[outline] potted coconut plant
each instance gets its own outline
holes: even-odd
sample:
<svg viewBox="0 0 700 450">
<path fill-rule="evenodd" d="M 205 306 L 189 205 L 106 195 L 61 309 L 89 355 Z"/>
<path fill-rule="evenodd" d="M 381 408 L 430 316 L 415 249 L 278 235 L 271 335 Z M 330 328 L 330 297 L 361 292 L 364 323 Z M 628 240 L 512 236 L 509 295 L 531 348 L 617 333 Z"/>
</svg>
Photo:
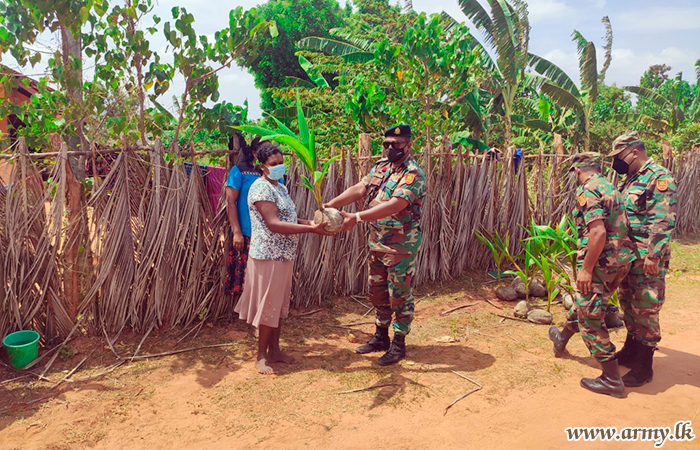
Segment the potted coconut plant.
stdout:
<svg viewBox="0 0 700 450">
<path fill-rule="evenodd" d="M 318 208 L 314 215 L 314 222 L 319 223 L 326 222 L 325 231 L 334 232 L 339 231 L 342 225 L 343 217 L 336 208 L 324 208 L 321 193 L 321 184 L 327 173 L 330 166 L 339 156 L 335 156 L 329 160 L 319 169 L 319 159 L 316 151 L 314 131 L 309 128 L 298 95 L 297 98 L 297 119 L 300 133 L 297 135 L 283 123 L 273 116 L 269 116 L 277 124 L 277 129 L 268 128 L 254 125 L 241 125 L 232 127 L 237 130 L 261 136 L 261 141 L 270 140 L 284 145 L 291 149 L 306 170 L 307 174 L 301 173 L 302 185 L 312 192 Z"/>
</svg>

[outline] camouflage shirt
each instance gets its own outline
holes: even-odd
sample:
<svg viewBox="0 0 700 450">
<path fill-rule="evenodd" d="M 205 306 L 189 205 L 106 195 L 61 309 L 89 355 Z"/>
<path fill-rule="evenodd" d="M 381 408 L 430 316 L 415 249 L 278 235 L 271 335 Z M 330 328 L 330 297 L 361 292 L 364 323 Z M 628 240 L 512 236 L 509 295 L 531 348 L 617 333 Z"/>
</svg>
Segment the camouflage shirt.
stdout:
<svg viewBox="0 0 700 450">
<path fill-rule="evenodd" d="M 668 170 L 649 159 L 636 174 L 630 175 L 621 183 L 620 190 L 623 194 L 624 204 L 630 223 L 630 236 L 636 249 L 641 257 L 661 258 L 665 260 L 670 259 L 670 238 L 675 225 L 677 210 L 677 202 L 676 183 Z"/>
<path fill-rule="evenodd" d="M 574 221 L 576 225 L 578 236 L 578 247 L 577 262 L 580 267 L 583 263 L 587 250 L 589 231 L 588 225 L 597 220 L 602 220 L 607 234 L 605 244 L 597 263 L 598 268 L 614 268 L 626 265 L 635 259 L 633 246 L 628 236 L 629 222 L 623 206 L 622 197 L 617 189 L 604 177 L 600 174 L 595 174 L 578 187 L 576 195 L 577 204 L 574 214 Z M 604 204 L 604 199 L 613 198 L 612 206 L 608 209 Z"/>
<path fill-rule="evenodd" d="M 409 205 L 401 211 L 388 217 L 370 222 L 370 238 L 369 242 L 370 250 L 401 254 L 408 254 L 417 252 L 421 243 L 422 233 L 420 225 L 422 198 L 425 190 L 425 174 L 413 157 L 410 157 L 395 170 L 387 159 L 381 159 L 362 180 L 367 189 L 368 207 L 374 207 L 395 197 L 402 198 L 408 201 Z"/>
</svg>

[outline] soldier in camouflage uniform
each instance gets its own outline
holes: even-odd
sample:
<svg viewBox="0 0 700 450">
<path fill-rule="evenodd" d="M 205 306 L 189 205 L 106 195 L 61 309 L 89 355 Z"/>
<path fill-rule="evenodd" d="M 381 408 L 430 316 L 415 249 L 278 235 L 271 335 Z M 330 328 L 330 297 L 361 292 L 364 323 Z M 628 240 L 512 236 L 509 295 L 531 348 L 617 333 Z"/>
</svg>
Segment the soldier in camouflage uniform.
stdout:
<svg viewBox="0 0 700 450">
<path fill-rule="evenodd" d="M 376 309 L 376 332 L 369 342 L 355 350 L 359 353 L 387 351 L 377 362 L 381 365 L 392 365 L 405 358 L 405 337 L 409 332 L 414 313 L 414 296 L 416 256 L 421 244 L 422 232 L 420 228 L 421 207 L 425 186 L 425 174 L 411 154 L 411 130 L 409 125 L 399 125 L 388 129 L 385 133 L 384 147 L 386 151 L 386 158 L 381 159 L 362 180 L 329 202 L 326 206 L 338 208 L 350 204 L 363 198 L 367 198 L 367 209 L 354 214 L 342 213 L 345 217 L 343 230 L 348 230 L 360 222 L 368 221 L 370 225 L 370 267 L 369 286 L 371 302 Z M 394 315 L 394 340 L 390 341 L 388 331 Z"/>
<path fill-rule="evenodd" d="M 602 365 L 603 373 L 596 379 L 585 378 L 581 380 L 581 386 L 594 392 L 620 397 L 624 395 L 624 388 L 615 354 L 615 345 L 611 342 L 605 320 L 606 310 L 611 297 L 627 273 L 634 254 L 628 234 L 629 224 L 619 192 L 601 173 L 602 155 L 588 152 L 575 155 L 572 159 L 570 171 L 574 172 L 579 185 L 576 195 L 577 204 L 573 215 L 577 230 L 578 238 L 576 293 L 576 302 L 569 312 L 564 330 L 560 331 L 555 327 L 550 328 L 549 335 L 554 344 L 555 355 L 562 354 L 569 339 L 580 329 L 584 341 L 592 355 Z M 608 207 L 604 202 L 607 198 L 613 198 Z"/>
<path fill-rule="evenodd" d="M 652 363 L 654 350 L 661 337 L 659 322 L 659 314 L 665 298 L 665 277 L 670 261 L 670 238 L 675 225 L 677 209 L 676 183 L 669 171 L 656 163 L 647 155 L 643 141 L 635 131 L 621 135 L 613 143 L 610 157 L 614 157 L 613 169 L 625 176 L 620 187 L 624 204 L 630 223 L 630 236 L 639 258 L 633 263 L 627 276 L 620 285 L 619 294 L 627 335 L 623 349 L 616 355 L 620 363 L 633 369 L 622 378 L 626 386 L 633 387 L 640 386 L 651 381 L 653 377 Z"/>
</svg>

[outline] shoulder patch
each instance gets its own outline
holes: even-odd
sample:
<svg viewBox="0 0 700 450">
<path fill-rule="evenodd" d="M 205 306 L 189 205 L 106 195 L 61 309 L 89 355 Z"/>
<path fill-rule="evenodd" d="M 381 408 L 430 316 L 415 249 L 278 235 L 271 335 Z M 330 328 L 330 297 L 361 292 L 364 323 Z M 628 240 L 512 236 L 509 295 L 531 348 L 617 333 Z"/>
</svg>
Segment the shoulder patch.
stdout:
<svg viewBox="0 0 700 450">
<path fill-rule="evenodd" d="M 669 184 L 667 180 L 661 179 L 659 180 L 657 180 L 656 187 L 658 191 L 663 192 L 667 190 L 669 186 Z"/>
<path fill-rule="evenodd" d="M 577 198 L 579 206 L 583 206 L 586 205 L 587 201 L 585 193 L 581 193 Z"/>
<path fill-rule="evenodd" d="M 406 184 L 412 184 L 415 180 L 415 174 L 411 173 L 410 173 L 406 175 L 405 180 Z"/>
</svg>

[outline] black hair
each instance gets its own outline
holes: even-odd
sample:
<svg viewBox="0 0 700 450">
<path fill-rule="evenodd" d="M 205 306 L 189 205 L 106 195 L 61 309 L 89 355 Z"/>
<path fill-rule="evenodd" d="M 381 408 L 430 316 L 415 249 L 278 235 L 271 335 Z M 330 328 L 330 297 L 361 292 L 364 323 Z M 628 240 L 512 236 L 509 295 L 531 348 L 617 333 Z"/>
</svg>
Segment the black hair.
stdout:
<svg viewBox="0 0 700 450">
<path fill-rule="evenodd" d="M 239 133 L 238 133 L 232 137 L 229 142 L 229 148 L 233 150 L 233 139 L 238 139 L 240 148 L 239 158 L 236 165 L 242 173 L 247 172 L 262 175 L 262 172 L 255 162 L 255 159 L 253 155 L 253 151 L 256 151 L 260 145 L 260 137 L 257 137 L 252 140 L 250 144 L 247 144 L 244 137 Z"/>
<path fill-rule="evenodd" d="M 644 142 L 640 140 L 640 141 L 629 146 L 632 150 L 637 149 L 641 151 L 646 153 L 646 148 Z"/>
<path fill-rule="evenodd" d="M 283 155 L 280 149 L 276 143 L 270 141 L 266 141 L 261 143 L 257 150 L 257 159 L 261 164 L 265 164 L 268 159 L 275 154 Z"/>
</svg>

